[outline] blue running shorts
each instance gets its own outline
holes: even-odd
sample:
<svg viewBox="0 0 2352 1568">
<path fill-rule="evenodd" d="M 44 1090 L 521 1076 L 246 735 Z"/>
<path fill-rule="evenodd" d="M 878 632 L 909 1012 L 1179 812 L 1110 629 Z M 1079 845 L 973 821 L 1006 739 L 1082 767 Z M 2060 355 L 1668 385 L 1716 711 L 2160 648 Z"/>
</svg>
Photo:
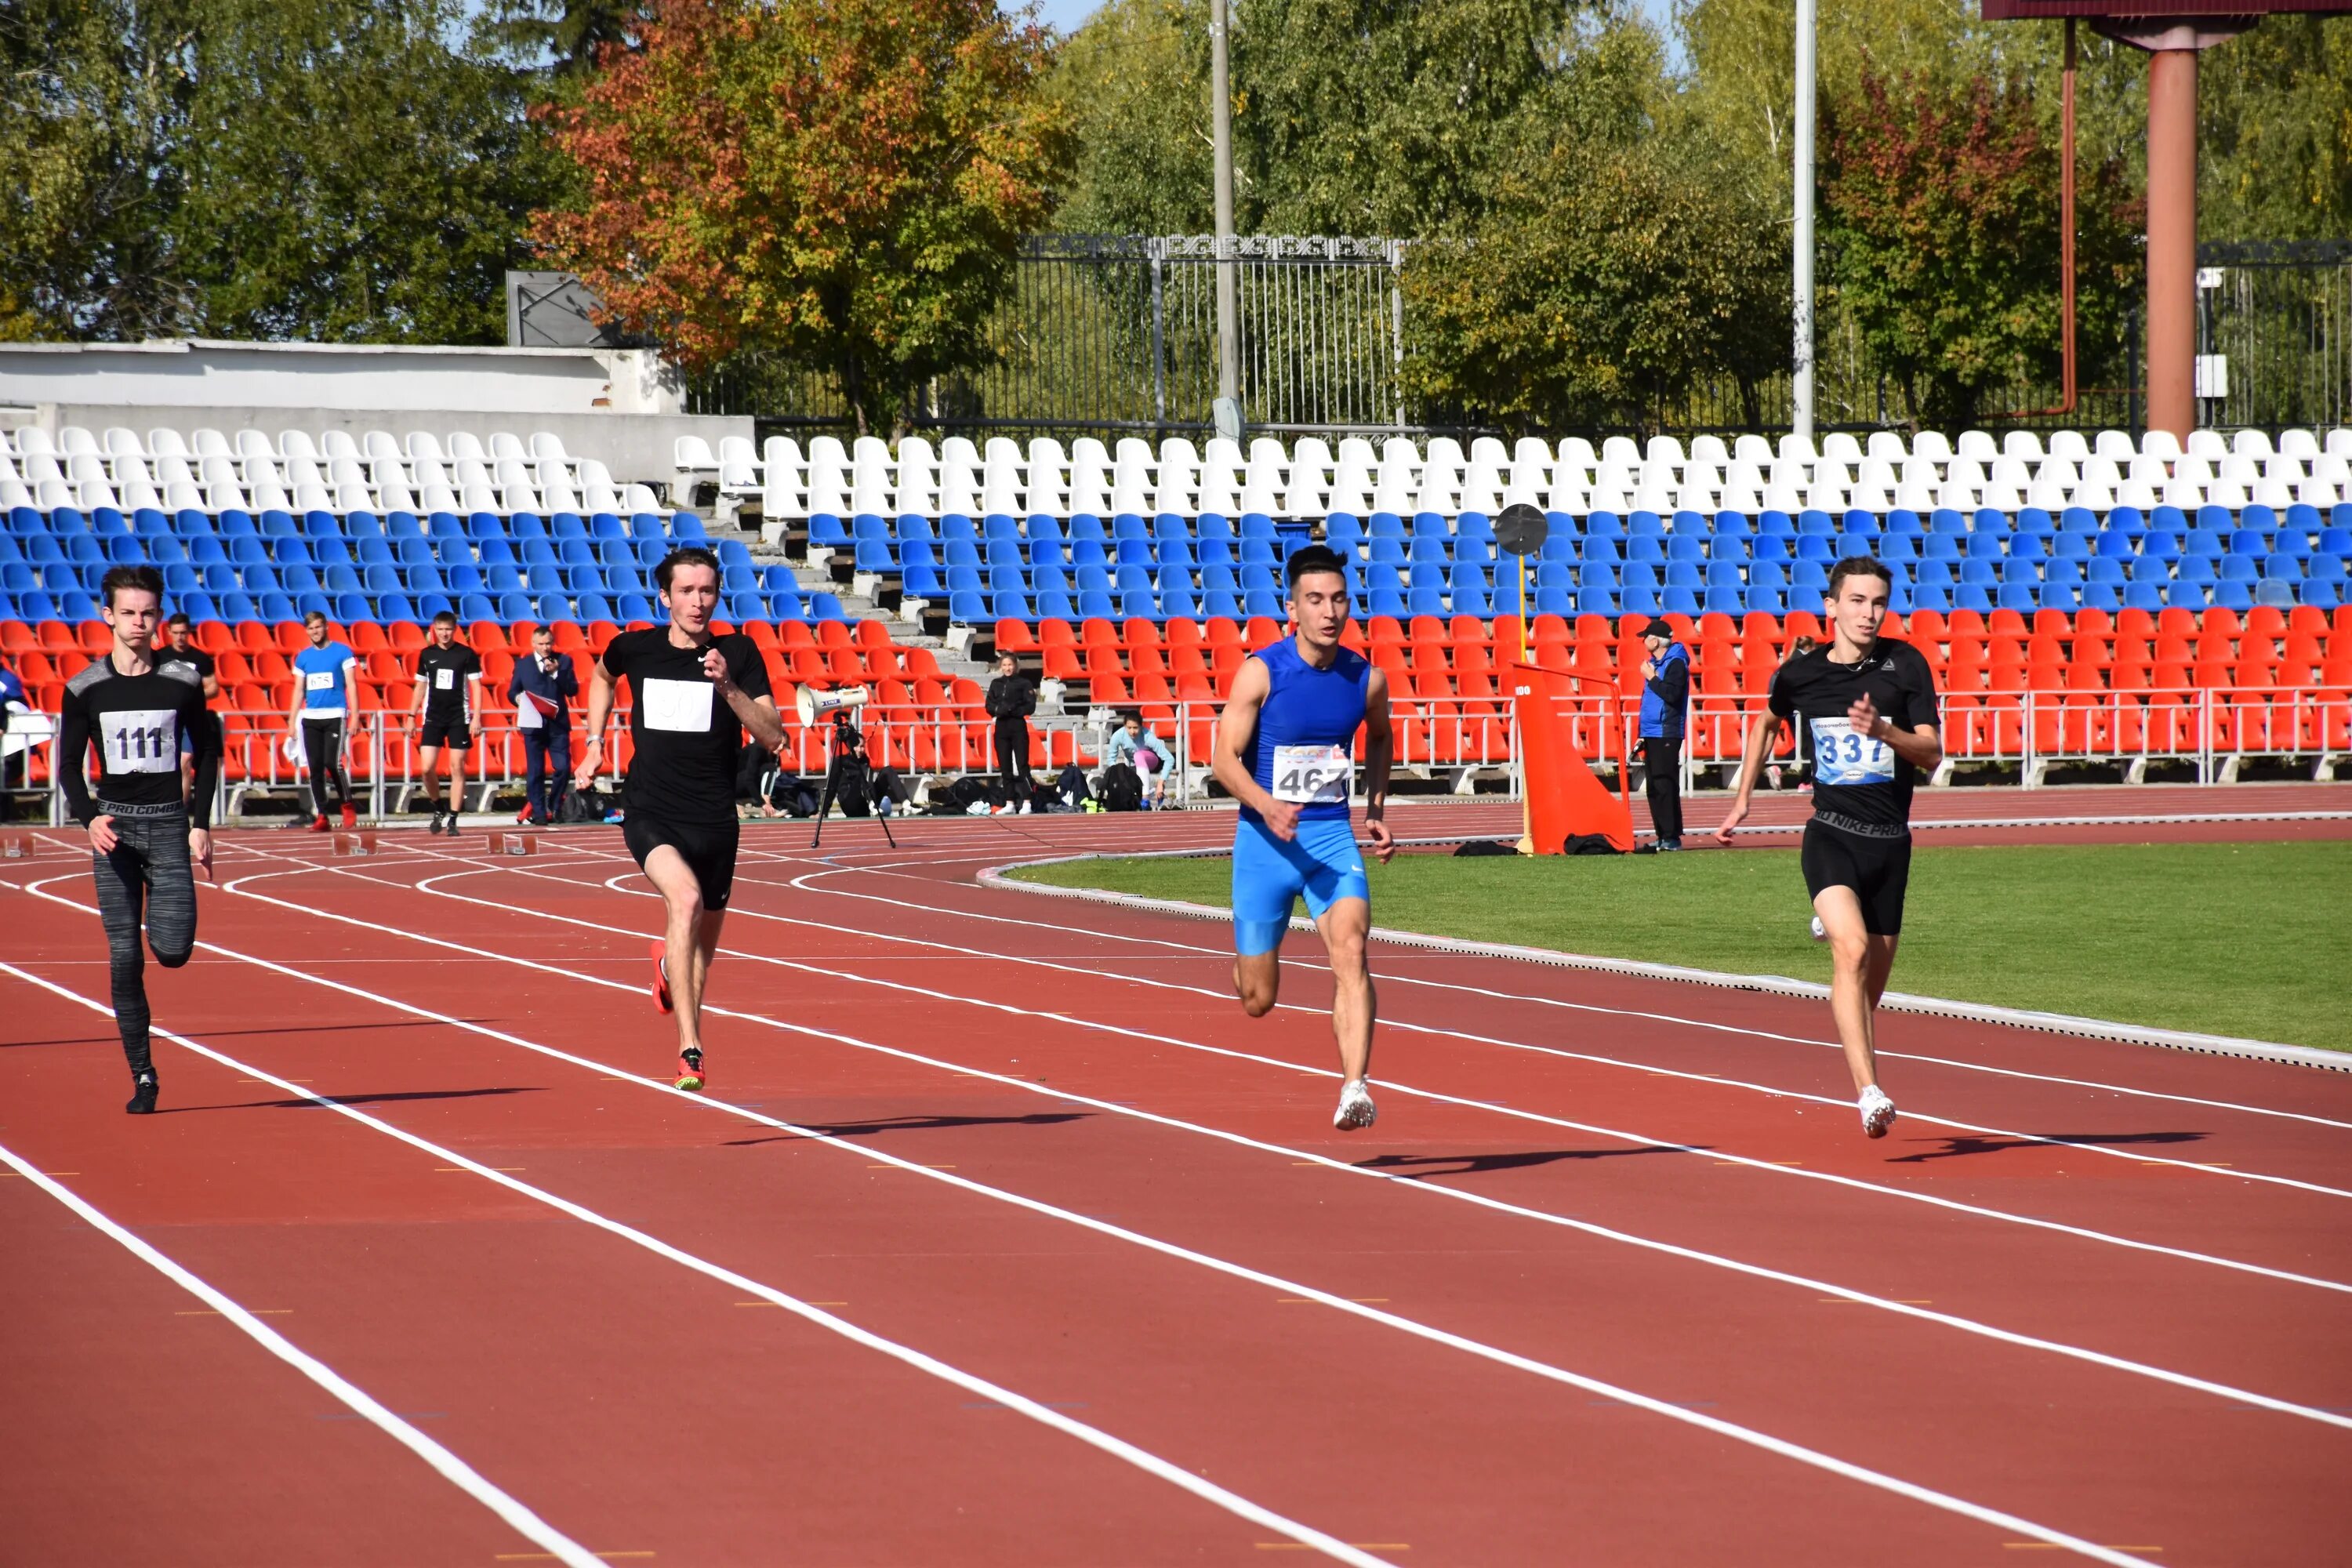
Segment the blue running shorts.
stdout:
<svg viewBox="0 0 2352 1568">
<path fill-rule="evenodd" d="M 1295 840 L 1286 843 L 1276 837 L 1263 824 L 1244 819 L 1238 824 L 1234 856 L 1232 896 L 1236 952 L 1244 955 L 1260 954 L 1279 948 L 1297 899 L 1303 892 L 1311 914 L 1318 919 L 1332 903 L 1349 898 L 1370 900 L 1368 879 L 1349 817 L 1321 817 L 1300 820 Z"/>
</svg>

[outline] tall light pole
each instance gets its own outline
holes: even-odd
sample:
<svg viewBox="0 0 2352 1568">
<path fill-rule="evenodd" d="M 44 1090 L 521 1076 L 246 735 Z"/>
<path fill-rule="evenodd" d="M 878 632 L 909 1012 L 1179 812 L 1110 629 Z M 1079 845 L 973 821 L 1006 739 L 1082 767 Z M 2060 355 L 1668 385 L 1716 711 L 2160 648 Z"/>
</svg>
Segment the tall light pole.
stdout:
<svg viewBox="0 0 2352 1568">
<path fill-rule="evenodd" d="M 1240 357 L 1238 333 L 1234 188 L 1230 106 L 1229 0 L 1211 0 L 1213 144 L 1216 262 L 1215 298 L 1219 365 L 1219 405 L 1215 423 L 1219 435 L 1240 437 Z"/>
<path fill-rule="evenodd" d="M 1797 0 L 1796 19 L 1793 130 L 1793 289 L 1792 395 L 1794 433 L 1801 441 L 1811 442 L 1814 426 L 1813 285 L 1816 86 L 1815 78 L 1816 0 Z"/>
</svg>

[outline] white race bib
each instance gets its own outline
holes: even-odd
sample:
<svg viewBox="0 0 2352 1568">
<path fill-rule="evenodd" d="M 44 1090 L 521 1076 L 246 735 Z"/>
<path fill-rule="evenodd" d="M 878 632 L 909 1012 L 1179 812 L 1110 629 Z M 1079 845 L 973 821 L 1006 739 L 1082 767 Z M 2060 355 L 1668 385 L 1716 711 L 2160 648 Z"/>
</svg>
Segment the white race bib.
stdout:
<svg viewBox="0 0 2352 1568">
<path fill-rule="evenodd" d="M 338 684 L 338 671 L 310 671 L 306 673 L 305 679 L 306 689 L 314 691 L 331 689 Z"/>
<path fill-rule="evenodd" d="M 179 765 L 179 718 L 173 710 L 110 711 L 101 715 L 101 735 L 106 771 L 110 774 L 174 773 Z"/>
<path fill-rule="evenodd" d="M 648 679 L 638 683 L 643 729 L 676 732 L 707 732 L 711 729 L 715 686 L 707 681 Z"/>
<path fill-rule="evenodd" d="M 1277 800 L 1299 804 L 1347 803 L 1354 768 L 1348 746 L 1336 745 L 1277 745 L 1275 749 L 1271 792 Z"/>
<path fill-rule="evenodd" d="M 1895 754 L 1892 748 L 1881 741 L 1856 733 L 1846 718 L 1811 718 L 1816 784 L 1839 786 L 1893 782 L 1895 775 Z"/>
<path fill-rule="evenodd" d="M 455 672 L 453 668 L 443 667 L 435 670 L 435 686 L 437 690 L 446 691 L 454 689 Z"/>
</svg>

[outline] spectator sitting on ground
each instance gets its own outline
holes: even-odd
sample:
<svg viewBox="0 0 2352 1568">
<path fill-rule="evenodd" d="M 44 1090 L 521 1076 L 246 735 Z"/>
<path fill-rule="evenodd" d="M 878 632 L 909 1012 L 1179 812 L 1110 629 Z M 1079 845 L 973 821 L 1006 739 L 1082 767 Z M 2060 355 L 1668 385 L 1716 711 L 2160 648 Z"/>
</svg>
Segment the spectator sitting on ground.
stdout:
<svg viewBox="0 0 2352 1568">
<path fill-rule="evenodd" d="M 1120 728 L 1113 733 L 1104 760 L 1107 766 L 1126 763 L 1134 767 L 1143 786 L 1143 809 L 1164 809 L 1165 794 L 1175 766 L 1175 757 L 1166 742 L 1145 726 L 1139 712 L 1129 711 Z"/>
</svg>

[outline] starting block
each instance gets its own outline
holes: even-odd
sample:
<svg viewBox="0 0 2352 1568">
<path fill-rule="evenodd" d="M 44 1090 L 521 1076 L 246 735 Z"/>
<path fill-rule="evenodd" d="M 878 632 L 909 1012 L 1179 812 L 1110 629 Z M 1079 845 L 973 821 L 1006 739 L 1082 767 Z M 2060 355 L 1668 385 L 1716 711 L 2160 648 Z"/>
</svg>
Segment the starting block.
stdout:
<svg viewBox="0 0 2352 1568">
<path fill-rule="evenodd" d="M 14 859 L 26 859 L 34 858 L 37 853 L 37 842 L 31 835 L 12 833 L 0 839 L 0 858 Z"/>
<path fill-rule="evenodd" d="M 378 836 L 373 831 L 355 833 L 338 833 L 333 836 L 332 853 L 335 858 L 356 858 L 375 856 L 380 852 Z"/>
<path fill-rule="evenodd" d="M 536 855 L 539 835 L 523 833 L 503 833 L 499 836 L 499 848 L 501 853 L 511 856 L 524 856 Z"/>
</svg>

